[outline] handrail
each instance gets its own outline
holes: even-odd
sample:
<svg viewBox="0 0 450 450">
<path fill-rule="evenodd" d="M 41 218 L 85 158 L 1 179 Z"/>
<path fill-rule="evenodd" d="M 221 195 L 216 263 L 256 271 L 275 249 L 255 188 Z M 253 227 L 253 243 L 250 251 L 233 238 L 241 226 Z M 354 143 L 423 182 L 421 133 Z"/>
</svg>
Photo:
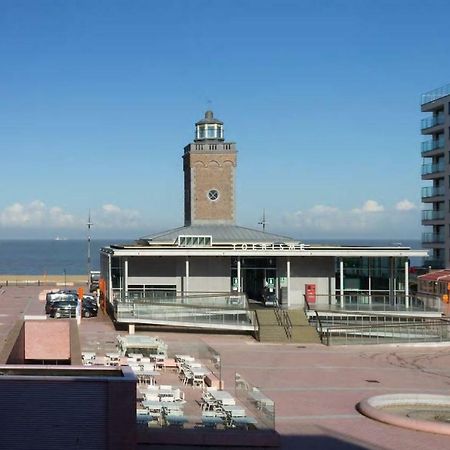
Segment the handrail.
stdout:
<svg viewBox="0 0 450 450">
<path fill-rule="evenodd" d="M 292 337 L 292 329 L 293 327 L 292 322 L 289 315 L 287 311 L 283 310 L 281 310 L 282 316 L 284 318 L 285 328 L 287 334 L 290 340 Z"/>
<path fill-rule="evenodd" d="M 405 338 L 400 340 L 393 337 L 393 335 L 384 337 L 384 339 L 391 339 L 392 342 L 402 342 L 407 338 L 409 342 L 421 342 L 428 334 L 424 334 L 422 339 L 419 337 L 411 335 L 410 331 L 417 334 L 421 330 L 433 329 L 433 327 L 437 327 L 441 331 L 438 335 L 438 341 L 448 341 L 448 327 L 450 327 L 450 320 L 443 318 L 439 318 L 417 323 L 378 324 L 366 325 L 357 325 L 337 327 L 336 328 L 330 327 L 323 333 L 327 336 L 326 345 L 330 345 L 332 336 L 335 336 L 337 331 L 337 337 L 345 338 L 345 344 L 357 343 L 357 335 L 362 336 L 365 332 L 370 336 L 370 332 L 384 331 L 397 330 L 401 332 L 406 329 L 407 333 Z M 442 333 L 443 327 L 447 328 L 446 332 Z M 379 337 L 375 336 L 377 339 L 377 343 Z M 443 336 L 447 336 L 447 339 Z"/>
<path fill-rule="evenodd" d="M 292 324 L 290 323 L 290 319 L 286 318 L 286 311 L 282 310 L 278 304 L 274 309 L 274 311 L 278 324 L 284 328 L 287 337 L 290 341 L 292 338 L 292 331 L 291 333 Z"/>
<path fill-rule="evenodd" d="M 317 310 L 314 310 L 315 315 L 317 320 L 318 325 L 320 325 L 315 329 L 318 331 L 321 342 L 322 344 L 323 342 L 323 326 L 321 321 L 320 316 Z"/>
</svg>

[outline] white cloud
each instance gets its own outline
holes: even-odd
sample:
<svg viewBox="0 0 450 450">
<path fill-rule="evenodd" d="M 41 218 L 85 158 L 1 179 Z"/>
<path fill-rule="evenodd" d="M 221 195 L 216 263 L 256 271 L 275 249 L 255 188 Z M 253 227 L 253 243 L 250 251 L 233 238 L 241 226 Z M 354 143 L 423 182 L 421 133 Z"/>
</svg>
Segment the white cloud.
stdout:
<svg viewBox="0 0 450 450">
<path fill-rule="evenodd" d="M 94 224 L 100 228 L 107 228 L 130 229 L 136 228 L 142 225 L 141 221 L 140 214 L 137 210 L 127 209 L 123 209 L 116 205 L 112 204 L 104 204 L 98 212 L 93 215 Z"/>
<path fill-rule="evenodd" d="M 65 230 L 84 230 L 86 226 L 86 217 L 78 217 L 58 206 L 48 206 L 43 202 L 38 199 L 29 203 L 23 203 L 17 202 L 5 207 L 0 213 L 0 227 L 5 228 L 36 230 L 52 230 L 56 229 Z M 139 211 L 128 209 L 123 209 L 116 205 L 112 204 L 105 204 L 98 210 L 92 210 L 91 215 L 95 229 L 111 229 L 116 228 L 117 230 L 132 229 L 142 226 Z"/>
<path fill-rule="evenodd" d="M 49 207 L 41 201 L 37 200 L 27 204 L 15 203 L 4 208 L 0 213 L 0 226 L 7 227 L 18 227 L 22 228 L 45 227 L 51 228 L 64 227 L 70 228 L 80 226 L 82 222 L 71 214 L 64 212 L 62 208 L 56 207 Z"/>
<path fill-rule="evenodd" d="M 332 238 L 339 236 L 371 236 L 384 235 L 401 237 L 407 231 L 411 236 L 413 227 L 418 226 L 419 219 L 406 221 L 403 211 L 415 209 L 414 205 L 406 200 L 397 203 L 394 208 L 387 209 L 375 200 L 366 200 L 361 207 L 344 210 L 334 206 L 322 205 L 316 205 L 307 210 L 286 214 L 283 218 L 283 225 L 289 227 L 300 230 L 304 236 L 326 235 Z"/>
<path fill-rule="evenodd" d="M 353 212 L 360 213 L 360 212 L 365 213 L 375 213 L 384 211 L 384 207 L 376 201 L 374 200 L 368 200 L 363 204 L 362 208 L 357 208 L 353 209 Z"/>
<path fill-rule="evenodd" d="M 406 199 L 400 201 L 395 205 L 395 209 L 398 211 L 409 211 L 417 209 L 416 205 L 408 200 Z"/>
</svg>

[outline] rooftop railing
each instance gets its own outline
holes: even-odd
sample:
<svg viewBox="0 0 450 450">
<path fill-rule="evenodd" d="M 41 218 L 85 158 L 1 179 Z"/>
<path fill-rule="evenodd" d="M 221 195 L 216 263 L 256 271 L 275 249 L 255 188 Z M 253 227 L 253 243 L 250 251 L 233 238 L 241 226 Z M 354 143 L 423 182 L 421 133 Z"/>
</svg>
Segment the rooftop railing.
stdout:
<svg viewBox="0 0 450 450">
<path fill-rule="evenodd" d="M 450 95 L 450 84 L 448 84 L 441 87 L 432 90 L 425 93 L 421 95 L 421 105 L 423 105 L 437 100 L 446 96 Z"/>
</svg>

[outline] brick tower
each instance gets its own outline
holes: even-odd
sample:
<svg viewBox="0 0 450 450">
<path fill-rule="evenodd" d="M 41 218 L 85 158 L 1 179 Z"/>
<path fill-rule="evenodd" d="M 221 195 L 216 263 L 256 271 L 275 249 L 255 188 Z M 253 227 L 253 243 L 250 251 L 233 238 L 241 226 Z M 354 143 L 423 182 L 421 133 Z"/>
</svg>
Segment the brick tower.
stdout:
<svg viewBox="0 0 450 450">
<path fill-rule="evenodd" d="M 223 122 L 215 118 L 212 111 L 207 111 L 204 118 L 196 123 L 196 133 L 194 142 L 189 144 L 184 148 L 183 163 L 184 168 L 185 212 L 185 225 L 212 224 L 235 224 L 235 173 L 237 154 L 235 143 L 224 142 Z"/>
</svg>

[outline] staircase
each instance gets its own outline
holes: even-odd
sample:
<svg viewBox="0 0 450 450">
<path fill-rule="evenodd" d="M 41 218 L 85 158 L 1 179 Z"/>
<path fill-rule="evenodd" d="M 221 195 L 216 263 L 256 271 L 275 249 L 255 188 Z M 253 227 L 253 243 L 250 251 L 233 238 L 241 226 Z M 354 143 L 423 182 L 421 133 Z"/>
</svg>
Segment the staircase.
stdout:
<svg viewBox="0 0 450 450">
<path fill-rule="evenodd" d="M 289 341 L 285 328 L 279 323 L 274 309 L 267 309 L 263 310 L 256 310 L 257 319 L 259 326 L 258 338 L 260 342 L 270 342 L 281 343 L 285 342 L 288 343 Z"/>
<path fill-rule="evenodd" d="M 300 310 L 291 310 L 288 312 L 292 325 L 291 333 L 292 337 L 291 342 L 300 343 L 321 343 L 320 338 L 315 327 L 311 326 L 308 321 L 304 311 L 299 309 Z"/>
<path fill-rule="evenodd" d="M 259 330 L 258 337 L 260 342 L 289 343 L 320 343 L 320 339 L 315 328 L 310 325 L 303 311 L 299 310 L 284 311 L 283 313 L 287 315 L 288 320 L 292 325 L 292 327 L 285 327 L 277 314 L 275 309 L 268 309 L 266 310 L 256 310 L 256 313 L 259 326 Z"/>
</svg>

